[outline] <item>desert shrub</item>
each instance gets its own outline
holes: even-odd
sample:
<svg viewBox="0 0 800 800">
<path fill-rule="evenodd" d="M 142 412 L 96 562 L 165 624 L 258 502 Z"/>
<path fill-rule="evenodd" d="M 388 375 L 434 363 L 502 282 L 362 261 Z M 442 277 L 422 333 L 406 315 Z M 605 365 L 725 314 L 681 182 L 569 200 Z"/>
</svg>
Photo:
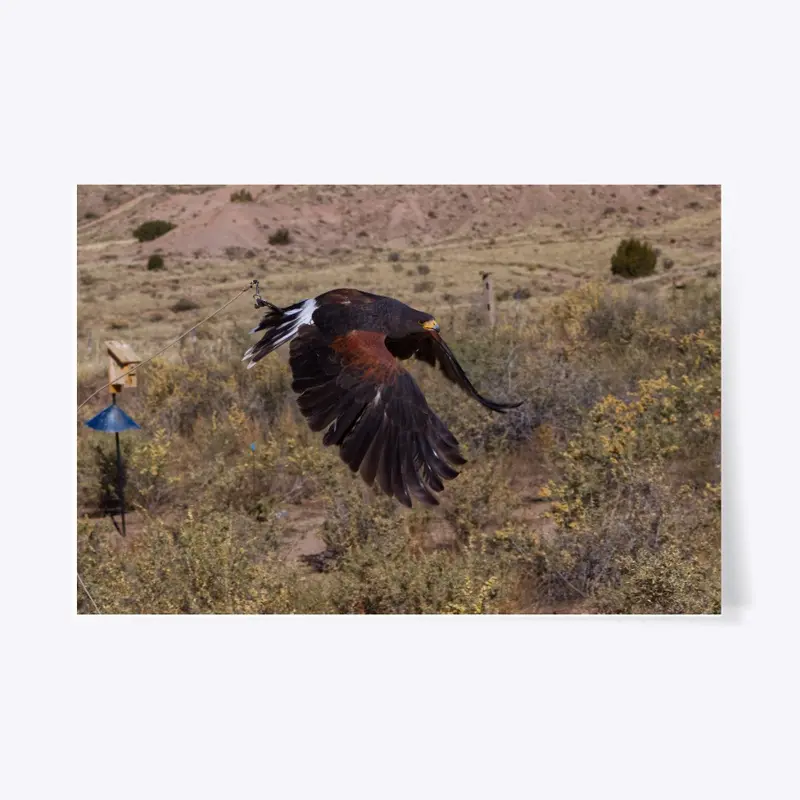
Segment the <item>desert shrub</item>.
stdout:
<svg viewBox="0 0 800 800">
<path fill-rule="evenodd" d="M 81 572 L 103 611 L 266 613 L 273 611 L 410 613 L 499 612 L 538 609 L 657 613 L 719 610 L 720 293 L 705 284 L 657 296 L 620 284 L 584 286 L 517 320 L 488 330 L 476 320 L 445 336 L 477 389 L 493 399 L 524 399 L 524 406 L 504 415 L 490 413 L 424 363 L 406 361 L 432 406 L 462 443 L 469 461 L 440 497 L 441 507 L 407 509 L 367 488 L 307 426 L 296 405 L 290 368 L 280 356 L 272 356 L 248 371 L 239 359 L 254 338 L 237 328 L 218 346 L 200 337 L 182 360 L 149 362 L 125 408 L 143 427 L 122 439 L 127 471 L 126 499 L 135 515 L 134 533 L 123 540 L 106 519 L 79 529 Z M 78 514 L 95 513 L 114 502 L 113 439 L 78 427 Z M 312 565 L 283 559 L 281 541 L 297 529 L 313 529 L 325 544 Z M 79 371 L 79 402 L 105 381 L 100 365 Z M 107 464 L 100 464 L 94 446 L 107 447 Z M 92 610 L 79 592 L 80 611 Z"/>
<path fill-rule="evenodd" d="M 546 591 L 553 596 L 579 595 L 587 598 L 599 590 L 620 588 L 625 575 L 645 574 L 653 562 L 649 554 L 657 554 L 668 540 L 679 540 L 682 546 L 698 549 L 700 541 L 718 536 L 719 520 L 706 518 L 719 477 L 719 444 L 720 356 L 718 332 L 712 322 L 710 335 L 703 331 L 680 338 L 677 359 L 658 377 L 640 381 L 636 391 L 624 399 L 609 395 L 593 407 L 580 432 L 572 439 L 563 455 L 562 482 L 551 481 L 541 492 L 552 501 L 551 514 L 558 533 L 543 548 L 547 568 L 540 574 Z M 718 572 L 719 550 L 709 546 L 705 559 L 709 593 L 716 591 L 713 575 Z M 613 592 L 606 595 L 605 608 L 617 597 Z M 681 483 L 677 487 L 672 475 L 681 475 Z"/>
<path fill-rule="evenodd" d="M 605 613 L 718 613 L 720 605 L 720 550 L 719 485 L 697 492 L 688 487 L 673 487 L 662 471 L 637 469 L 632 476 L 631 491 L 608 492 L 602 512 L 597 507 L 580 522 L 567 526 L 560 524 L 546 534 L 513 524 L 498 532 L 497 539 L 511 544 L 520 564 L 526 567 L 529 587 L 541 601 L 578 603 L 581 610 Z"/>
<path fill-rule="evenodd" d="M 171 487 L 177 480 L 169 471 L 171 440 L 163 429 L 157 429 L 150 435 L 143 435 L 142 430 L 121 436 L 122 484 L 127 509 L 144 508 L 152 510 L 168 501 Z M 110 514 L 116 514 L 120 511 L 115 440 L 111 435 L 91 432 L 79 440 L 78 457 L 78 473 L 79 477 L 78 496 L 79 504 L 84 512 Z"/>
<path fill-rule="evenodd" d="M 225 256 L 231 260 L 249 260 L 255 258 L 257 255 L 254 250 L 238 246 L 229 246 L 224 249 Z"/>
<path fill-rule="evenodd" d="M 90 449 L 84 454 L 79 454 L 79 462 L 82 466 L 81 473 L 84 483 L 83 502 L 88 509 L 106 514 L 117 514 L 120 507 L 119 500 L 115 437 L 99 434 L 86 441 Z M 132 445 L 130 438 L 122 438 L 121 443 L 122 469 L 121 481 L 124 493 L 128 482 L 128 466 Z M 130 505 L 129 495 L 127 499 Z"/>
<path fill-rule="evenodd" d="M 291 372 L 287 365 L 274 358 L 263 360 L 254 370 L 241 370 L 235 373 L 234 378 L 241 408 L 255 425 L 263 426 L 272 425 L 279 413 L 292 406 L 295 396 L 291 389 Z M 240 348 L 236 352 L 244 352 L 244 348 Z"/>
<path fill-rule="evenodd" d="M 195 301 L 185 297 L 181 297 L 174 303 L 170 306 L 170 310 L 176 313 L 197 309 L 201 306 Z"/>
<path fill-rule="evenodd" d="M 281 246 L 289 244 L 291 241 L 291 236 L 289 231 L 286 227 L 281 227 L 268 237 L 269 244 Z"/>
<path fill-rule="evenodd" d="M 518 498 L 511 490 L 508 481 L 500 470 L 498 460 L 489 458 L 484 454 L 463 468 L 459 477 L 448 485 L 449 497 L 444 511 L 445 517 L 451 524 L 459 540 L 469 542 L 484 529 L 500 527 L 508 521 L 509 516 L 519 502 Z"/>
<path fill-rule="evenodd" d="M 149 257 L 147 264 L 147 270 L 152 271 L 162 270 L 164 267 L 164 261 L 163 257 L 159 254 L 154 254 Z"/>
<path fill-rule="evenodd" d="M 397 251 L 393 251 L 388 254 L 388 261 L 391 263 L 396 263 L 400 261 L 400 255 Z"/>
<path fill-rule="evenodd" d="M 93 219 L 97 219 L 99 215 L 96 213 L 92 211 L 87 211 L 84 215 L 84 219 L 89 220 Z"/>
<path fill-rule="evenodd" d="M 171 527 L 156 521 L 149 522 L 124 550 L 114 548 L 109 542 L 109 533 L 87 523 L 78 528 L 78 569 L 102 613 L 235 613 L 239 614 L 288 613 L 303 607 L 297 592 L 302 580 L 296 569 L 277 559 L 274 550 L 275 533 L 246 516 L 208 512 L 188 512 L 179 524 Z M 91 612 L 89 600 L 79 591 L 79 612 Z"/>
<path fill-rule="evenodd" d="M 648 243 L 633 238 L 621 241 L 615 253 L 611 259 L 611 270 L 613 274 L 627 278 L 643 277 L 655 273 L 657 255 L 653 249 Z"/>
<path fill-rule="evenodd" d="M 279 505 L 288 499 L 290 481 L 286 477 L 279 444 L 271 437 L 258 442 L 254 452 L 241 439 L 237 442 L 203 441 L 209 434 L 205 431 L 198 431 L 197 438 L 210 450 L 216 453 L 215 458 L 197 468 L 190 477 L 200 487 L 196 495 L 200 501 L 215 509 L 234 510 L 247 514 L 260 521 L 266 521 L 275 516 Z"/>
<path fill-rule="evenodd" d="M 416 294 L 422 293 L 427 293 L 433 290 L 435 286 L 434 282 L 429 280 L 428 280 L 415 283 L 413 290 Z"/>
<path fill-rule="evenodd" d="M 714 551 L 705 558 L 687 543 L 669 541 L 657 550 L 641 550 L 636 556 L 628 555 L 617 557 L 621 575 L 617 585 L 602 589 L 594 600 L 594 609 L 601 613 L 623 614 L 718 614 L 721 610 L 720 582 L 721 578 L 719 561 L 716 555 L 720 543 L 717 539 L 714 543 Z"/>
<path fill-rule="evenodd" d="M 689 291 L 684 295 L 657 299 L 648 294 L 632 291 L 628 286 L 606 286 L 590 284 L 561 296 L 549 311 L 545 326 L 557 337 L 548 339 L 568 362 L 589 366 L 597 379 L 608 388 L 606 392 L 617 393 L 634 390 L 637 381 L 657 373 L 677 353 L 682 336 L 703 329 L 707 331 L 718 330 L 720 317 L 719 292 Z"/>
<path fill-rule="evenodd" d="M 416 267 L 418 274 L 423 275 L 428 275 L 430 272 L 430 266 L 426 264 L 420 264 Z"/>
<path fill-rule="evenodd" d="M 584 324 L 586 336 L 591 339 L 603 342 L 626 345 L 630 344 L 646 323 L 654 320 L 657 313 L 655 303 L 629 292 L 621 293 L 608 289 L 594 295 L 589 306 L 585 311 Z"/>
<path fill-rule="evenodd" d="M 130 584 L 123 561 L 113 543 L 113 527 L 109 521 L 94 523 L 85 518 L 77 523 L 77 570 L 101 613 L 123 613 L 128 610 L 128 599 L 130 595 Z M 87 596 L 83 587 L 78 583 L 77 590 L 77 613 L 97 613 L 92 603 Z"/>
<path fill-rule="evenodd" d="M 506 394 L 509 398 L 525 400 L 521 407 L 505 414 L 492 416 L 489 424 L 477 429 L 471 439 L 476 445 L 503 436 L 511 443 L 529 441 L 538 427 L 547 426 L 559 444 L 566 444 L 567 439 L 578 429 L 590 408 L 602 395 L 606 387 L 603 380 L 592 367 L 587 358 L 567 358 L 562 351 L 545 349 L 522 355 L 523 363 L 520 373 Z"/>
<path fill-rule="evenodd" d="M 100 506 L 98 489 L 99 477 L 97 463 L 97 458 L 94 448 L 96 443 L 83 424 L 79 423 L 77 442 L 77 501 L 78 515 L 97 512 Z M 80 403 L 89 392 L 84 392 L 79 388 L 78 396 Z M 109 491 L 113 491 L 113 482 L 116 478 L 112 476 Z"/>
<path fill-rule="evenodd" d="M 172 440 L 164 428 L 157 428 L 150 437 L 139 438 L 130 446 L 129 455 L 125 463 L 130 479 L 126 499 L 132 507 L 138 507 L 153 511 L 157 508 L 167 504 L 170 498 L 172 487 L 179 482 L 178 469 L 170 469 L 172 460 Z"/>
<path fill-rule="evenodd" d="M 719 406 L 720 386 L 705 376 L 690 375 L 684 372 L 671 378 L 666 375 L 639 383 L 639 391 L 625 400 L 609 395 L 592 409 L 580 434 L 571 441 L 565 453 L 564 483 L 550 485 L 551 494 L 560 500 L 554 504 L 555 517 L 565 526 L 582 521 L 589 509 L 596 507 L 610 493 L 631 486 L 630 477 L 633 466 L 651 465 L 661 467 L 671 458 L 690 459 L 700 450 L 718 462 L 719 418 L 713 413 Z"/>
<path fill-rule="evenodd" d="M 423 531 L 428 527 L 430 511 L 422 509 L 406 512 L 386 498 L 364 499 L 361 489 L 351 485 L 331 495 L 332 512 L 325 524 L 323 536 L 333 557 L 329 563 L 324 592 L 324 607 L 335 613 L 490 613 L 503 607 L 503 578 L 511 567 L 505 560 L 492 558 L 479 546 L 430 551 L 424 547 Z"/>
<path fill-rule="evenodd" d="M 556 524 L 555 532 L 539 542 L 540 567 L 539 592 L 553 600 L 588 598 L 599 588 L 615 584 L 620 578 L 620 557 L 636 554 L 641 550 L 654 551 L 658 547 L 659 524 L 672 502 L 671 494 L 665 485 L 660 470 L 636 470 L 625 490 L 618 486 L 596 489 L 595 498 L 603 501 L 580 509 L 580 517 L 564 516 L 564 502 L 554 501 L 552 515 Z M 612 513 L 599 514 L 598 507 L 607 502 Z"/>
<path fill-rule="evenodd" d="M 427 553 L 413 548 L 402 534 L 395 538 L 388 549 L 381 549 L 370 543 L 350 551 L 331 573 L 326 594 L 326 604 L 333 613 L 406 614 L 436 614 L 495 613 L 503 609 L 502 584 L 498 574 L 501 564 L 471 552 L 462 555 L 440 550 Z"/>
<path fill-rule="evenodd" d="M 148 427 L 152 430 L 162 427 L 169 434 L 188 436 L 193 433 L 195 424 L 199 418 L 205 417 L 214 422 L 215 416 L 227 415 L 236 400 L 236 381 L 222 371 L 202 365 L 176 364 L 157 359 L 150 364 L 142 379 L 141 391 Z"/>
<path fill-rule="evenodd" d="M 253 202 L 253 197 L 249 190 L 241 189 L 241 190 L 231 193 L 230 198 L 231 202 Z"/>
<path fill-rule="evenodd" d="M 371 491 L 349 480 L 345 481 L 340 467 L 333 465 L 331 476 L 334 482 L 329 488 L 326 501 L 328 513 L 321 532 L 322 538 L 333 555 L 341 555 L 353 548 L 361 546 L 371 540 L 375 543 L 384 543 L 393 537 L 402 523 L 401 512 L 391 500 L 381 495 L 372 495 Z"/>
<path fill-rule="evenodd" d="M 175 228 L 175 224 L 162 220 L 152 220 L 143 223 L 133 231 L 133 236 L 141 242 L 152 241 L 162 236 Z"/>
</svg>

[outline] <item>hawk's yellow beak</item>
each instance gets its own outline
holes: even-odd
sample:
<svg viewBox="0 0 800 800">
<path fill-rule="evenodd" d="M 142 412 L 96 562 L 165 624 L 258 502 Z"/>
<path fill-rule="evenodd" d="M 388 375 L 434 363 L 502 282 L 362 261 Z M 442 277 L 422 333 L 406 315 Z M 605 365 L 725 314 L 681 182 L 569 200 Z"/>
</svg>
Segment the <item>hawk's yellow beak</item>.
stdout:
<svg viewBox="0 0 800 800">
<path fill-rule="evenodd" d="M 422 327 L 427 330 L 432 330 L 438 332 L 440 329 L 440 327 L 436 320 L 429 320 L 431 321 L 426 321 L 422 323 Z"/>
</svg>

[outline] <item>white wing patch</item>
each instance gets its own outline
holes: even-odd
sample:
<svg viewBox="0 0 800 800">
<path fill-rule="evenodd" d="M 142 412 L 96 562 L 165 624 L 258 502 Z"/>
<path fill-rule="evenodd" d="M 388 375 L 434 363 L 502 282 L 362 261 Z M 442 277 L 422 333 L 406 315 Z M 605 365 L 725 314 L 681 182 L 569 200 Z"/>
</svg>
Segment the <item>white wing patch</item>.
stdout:
<svg viewBox="0 0 800 800">
<path fill-rule="evenodd" d="M 294 338 L 302 325 L 313 324 L 313 314 L 317 307 L 316 299 L 309 299 L 284 312 L 284 320 L 269 332 L 269 352 L 271 352 Z M 247 350 L 242 360 L 246 361 L 253 356 L 260 343 L 258 343 Z M 253 368 L 257 362 L 248 363 L 248 369 Z M 256 332 L 259 328 L 254 328 L 251 333 Z"/>
<path fill-rule="evenodd" d="M 297 312 L 298 316 L 296 327 L 297 328 L 305 324 L 312 324 L 314 311 L 316 310 L 317 306 L 316 300 L 312 298 L 304 302 Z"/>
</svg>

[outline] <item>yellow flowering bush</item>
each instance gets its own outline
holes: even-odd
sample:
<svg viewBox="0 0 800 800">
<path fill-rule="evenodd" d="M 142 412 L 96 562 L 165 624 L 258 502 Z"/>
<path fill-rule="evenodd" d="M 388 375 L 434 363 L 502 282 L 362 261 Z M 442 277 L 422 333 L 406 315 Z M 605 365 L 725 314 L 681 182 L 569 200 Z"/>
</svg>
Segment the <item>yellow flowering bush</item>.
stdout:
<svg viewBox="0 0 800 800">
<path fill-rule="evenodd" d="M 272 356 L 247 371 L 237 352 L 152 361 L 142 370 L 137 391 L 123 394 L 122 405 L 143 428 L 122 436 L 130 517 L 124 541 L 108 520 L 89 516 L 116 511 L 114 440 L 78 426 L 78 569 L 103 613 L 501 613 L 535 608 L 612 613 L 714 613 L 719 611 L 721 379 L 719 294 L 686 292 L 664 296 L 623 286 L 590 283 L 493 330 L 473 326 L 446 337 L 478 390 L 491 397 L 526 400 L 521 408 L 505 415 L 489 413 L 427 365 L 406 361 L 435 410 L 459 438 L 470 462 L 448 483 L 439 507 L 408 510 L 367 488 L 307 426 L 290 391 L 291 373 L 283 357 Z M 291 554 L 293 543 L 306 534 L 324 544 L 308 563 Z M 95 610 L 79 585 L 78 607 L 82 614 Z M 86 396 L 96 375 L 83 376 L 79 396 Z"/>
</svg>

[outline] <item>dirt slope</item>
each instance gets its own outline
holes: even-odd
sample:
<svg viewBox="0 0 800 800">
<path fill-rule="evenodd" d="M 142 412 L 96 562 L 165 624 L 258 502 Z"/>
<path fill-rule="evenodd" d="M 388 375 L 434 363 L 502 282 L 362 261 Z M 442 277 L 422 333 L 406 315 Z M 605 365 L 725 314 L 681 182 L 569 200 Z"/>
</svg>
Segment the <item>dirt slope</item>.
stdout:
<svg viewBox="0 0 800 800">
<path fill-rule="evenodd" d="M 720 265 L 720 187 L 678 186 L 85 186 L 78 189 L 78 332 L 81 360 L 100 365 L 103 340 L 119 337 L 148 354 L 226 302 L 256 277 L 269 300 L 284 305 L 341 285 L 393 296 L 446 318 L 448 325 L 461 324 L 481 300 L 483 271 L 492 272 L 498 304 L 498 319 L 509 322 L 588 280 L 610 280 L 610 258 L 623 237 L 636 235 L 662 251 L 656 275 L 636 284 L 652 293 L 683 283 L 716 281 Z M 256 324 L 251 302 L 245 300 L 210 322 L 197 334 L 219 349 Z M 177 227 L 155 241 L 141 244 L 131 236 L 135 226 L 152 219 L 167 219 Z M 292 242 L 285 246 L 269 245 L 269 236 L 282 226 L 290 229 Z M 148 271 L 147 258 L 156 251 L 164 256 L 164 269 Z M 244 188 L 251 193 L 253 202 L 233 202 L 230 195 Z"/>
<path fill-rule="evenodd" d="M 368 250 L 372 247 L 402 248 L 424 246 L 447 241 L 501 236 L 520 232 L 532 225 L 555 224 L 582 231 L 602 230 L 611 220 L 637 228 L 672 221 L 684 215 L 719 205 L 719 187 L 671 186 L 329 186 L 120 187 L 92 186 L 79 188 L 78 202 L 79 244 L 110 242 L 117 257 L 144 256 L 157 249 L 176 257 L 217 257 L 250 251 L 257 254 L 277 251 L 267 240 L 279 227 L 289 228 L 293 243 L 280 251 L 289 255 L 321 256 L 336 251 Z M 155 242 L 140 245 L 132 239 L 132 229 L 148 219 L 168 219 L 177 227 Z M 231 202 L 231 193 L 244 187 L 253 195 L 253 202 Z"/>
</svg>

